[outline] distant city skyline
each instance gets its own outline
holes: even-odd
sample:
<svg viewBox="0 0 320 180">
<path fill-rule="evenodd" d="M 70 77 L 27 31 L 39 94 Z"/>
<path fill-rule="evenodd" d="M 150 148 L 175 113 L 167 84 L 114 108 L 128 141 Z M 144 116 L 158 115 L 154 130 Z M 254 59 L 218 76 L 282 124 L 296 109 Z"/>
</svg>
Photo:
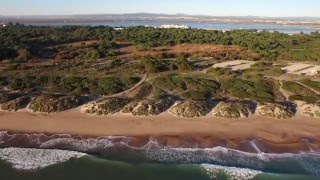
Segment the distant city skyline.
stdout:
<svg viewBox="0 0 320 180">
<path fill-rule="evenodd" d="M 89 14 L 114 14 L 135 13 L 139 13 L 143 12 L 148 13 L 159 13 L 174 14 L 181 13 L 191 15 L 231 16 L 256 16 L 279 17 L 320 17 L 320 0 L 266 0 L 262 1 L 250 0 L 183 0 L 162 0 L 156 2 L 152 0 L 120 0 L 116 1 L 112 0 L 89 0 L 91 1 L 78 0 L 2 0 L 0 8 L 0 15 L 66 15 Z"/>
</svg>

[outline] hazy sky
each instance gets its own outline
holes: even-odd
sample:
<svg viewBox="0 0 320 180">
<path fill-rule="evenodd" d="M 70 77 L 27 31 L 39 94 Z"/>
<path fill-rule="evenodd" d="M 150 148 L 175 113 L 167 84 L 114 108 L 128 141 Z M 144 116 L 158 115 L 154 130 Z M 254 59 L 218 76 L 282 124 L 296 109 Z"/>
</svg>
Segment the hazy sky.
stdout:
<svg viewBox="0 0 320 180">
<path fill-rule="evenodd" d="M 173 14 L 177 13 L 210 15 L 227 16 L 243 16 L 247 15 L 264 16 L 307 16 L 320 17 L 320 0 L 0 0 L 0 15 L 52 15 L 87 14 L 98 14 L 121 13 L 134 13 L 139 12 L 162 13 L 166 13 Z"/>
</svg>

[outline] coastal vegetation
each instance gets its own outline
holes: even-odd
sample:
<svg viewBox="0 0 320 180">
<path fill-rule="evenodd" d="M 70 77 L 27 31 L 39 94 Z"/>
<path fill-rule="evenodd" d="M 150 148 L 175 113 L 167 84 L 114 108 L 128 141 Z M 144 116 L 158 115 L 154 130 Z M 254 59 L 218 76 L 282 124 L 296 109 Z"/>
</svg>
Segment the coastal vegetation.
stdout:
<svg viewBox="0 0 320 180">
<path fill-rule="evenodd" d="M 312 114 L 316 118 L 317 104 L 320 100 L 320 82 L 315 78 L 308 77 L 300 78 L 301 75 L 288 75 L 282 68 L 291 64 L 292 60 L 299 61 L 307 61 L 314 66 L 318 65 L 319 57 L 318 50 L 320 37 L 317 33 L 289 35 L 285 33 L 250 30 L 241 30 L 225 31 L 190 29 L 169 29 L 142 27 L 132 27 L 116 29 L 110 27 L 100 26 L 93 27 L 77 26 L 47 27 L 43 26 L 10 25 L 0 28 L 0 100 L 1 110 L 14 111 L 27 108 L 35 112 L 51 113 L 63 111 L 84 105 L 81 109 L 83 113 L 99 115 L 108 115 L 118 113 L 126 113 L 136 116 L 158 115 L 167 111 L 175 116 L 188 118 L 205 116 L 209 114 L 213 117 L 226 118 L 248 117 L 255 113 L 272 118 L 285 118 L 292 117 L 295 112 L 285 103 L 302 101 L 308 107 L 312 107 Z M 214 67 L 215 64 L 231 62 L 233 60 L 248 60 L 240 62 L 236 67 L 229 65 L 223 67 Z M 298 51 L 303 53 L 294 53 Z"/>
<path fill-rule="evenodd" d="M 0 60 L 8 59 L 17 62 L 26 62 L 32 59 L 86 59 L 91 60 L 108 57 L 116 57 L 119 53 L 118 49 L 124 44 L 118 42 L 123 42 L 130 43 L 137 46 L 142 50 L 146 50 L 150 47 L 164 46 L 187 43 L 196 44 L 232 45 L 239 46 L 251 50 L 256 59 L 266 58 L 271 59 L 275 59 L 279 58 L 289 60 L 319 60 L 319 56 L 317 47 L 319 47 L 320 38 L 319 34 L 314 33 L 310 35 L 291 35 L 275 32 L 273 33 L 265 31 L 259 32 L 255 30 L 236 30 L 223 32 L 215 30 L 183 29 L 168 29 L 141 27 L 133 27 L 116 30 L 110 27 L 100 26 L 93 27 L 87 26 L 67 26 L 57 27 L 35 26 L 12 25 L 0 29 Z M 222 56 L 228 56 L 228 53 Z"/>
<path fill-rule="evenodd" d="M 307 87 L 304 86 L 298 83 L 290 81 L 286 81 L 282 83 L 282 88 L 287 91 L 291 92 L 292 94 L 289 98 L 289 100 L 294 101 L 298 100 L 303 101 L 309 103 L 314 103 L 319 101 L 320 99 L 320 95 L 316 93 Z M 310 85 L 317 85 L 317 83 L 316 82 L 303 80 L 306 84 Z"/>
<path fill-rule="evenodd" d="M 302 83 L 307 86 L 312 88 L 315 89 L 315 90 L 320 92 L 320 82 L 309 80 L 311 79 L 305 79 L 301 80 L 301 82 Z"/>
<path fill-rule="evenodd" d="M 20 110 L 24 108 L 29 104 L 31 100 L 30 96 L 23 96 L 18 98 L 17 98 L 6 102 L 0 105 L 0 109 L 2 110 L 9 111 L 16 111 Z"/>
<path fill-rule="evenodd" d="M 267 103 L 263 104 L 259 104 L 257 107 L 257 113 L 261 115 L 269 118 L 286 119 L 293 117 L 295 114 L 296 113 L 294 107 L 291 106 L 286 104 L 276 103 Z"/>
<path fill-rule="evenodd" d="M 223 102 L 219 102 L 215 108 L 213 110 L 213 116 L 219 118 L 233 118 L 231 119 L 243 117 L 248 117 L 249 115 L 254 113 L 256 107 L 255 103 L 247 101 L 237 101 L 231 102 L 233 101 L 225 102 L 221 101 Z"/>
<path fill-rule="evenodd" d="M 153 82 L 153 84 L 156 89 L 161 89 L 179 95 L 185 99 L 202 100 L 208 99 L 214 96 L 218 91 L 220 87 L 219 83 L 211 79 L 192 77 L 185 76 L 176 74 L 169 74 L 156 78 Z"/>
<path fill-rule="evenodd" d="M 273 102 L 276 100 L 276 96 L 274 92 L 275 90 L 276 92 L 275 85 L 272 81 L 270 81 L 260 77 L 258 78 L 252 79 L 248 80 L 248 79 L 233 78 L 225 80 L 222 84 L 222 89 L 229 94 L 235 97 L 242 99 L 249 99 L 254 100 L 258 102 Z"/>
<path fill-rule="evenodd" d="M 34 97 L 30 103 L 29 108 L 31 110 L 34 112 L 38 112 L 51 113 L 56 112 L 63 111 L 74 108 L 82 104 L 84 99 L 80 97 L 74 96 L 66 96 L 56 95 L 45 94 L 38 96 Z"/>
<path fill-rule="evenodd" d="M 85 113 L 90 114 L 104 115 L 113 114 L 119 112 L 131 101 L 129 98 L 124 98 L 114 97 L 112 98 L 102 99 L 98 101 L 91 103 L 88 104 L 83 108 Z"/>
<path fill-rule="evenodd" d="M 49 93 L 71 94 L 75 94 L 102 95 L 114 94 L 122 91 L 133 85 L 139 81 L 139 77 L 124 77 L 120 78 L 109 76 L 111 77 L 92 78 L 88 77 L 72 76 L 61 77 L 57 76 L 26 76 L 24 77 L 3 77 L 2 84 L 5 85 L 11 90 L 16 91 L 16 90 L 27 91 L 38 88 L 42 88 L 46 89 Z"/>
<path fill-rule="evenodd" d="M 189 118 L 205 116 L 212 110 L 212 104 L 211 106 L 210 102 L 204 101 L 199 101 L 190 100 L 182 102 L 181 102 L 174 106 L 170 108 L 169 112 L 175 116 L 180 117 L 185 117 Z"/>
</svg>

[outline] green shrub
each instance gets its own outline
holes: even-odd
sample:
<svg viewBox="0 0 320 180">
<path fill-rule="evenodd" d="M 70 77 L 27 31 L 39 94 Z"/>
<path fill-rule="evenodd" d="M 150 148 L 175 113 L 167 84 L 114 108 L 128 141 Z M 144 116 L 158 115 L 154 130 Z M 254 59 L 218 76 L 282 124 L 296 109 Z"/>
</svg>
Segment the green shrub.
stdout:
<svg viewBox="0 0 320 180">
<path fill-rule="evenodd" d="M 316 81 L 313 81 L 309 79 L 304 79 L 300 81 L 302 82 L 300 83 L 302 83 L 307 86 L 312 88 L 318 91 L 320 91 L 320 82 Z"/>
<path fill-rule="evenodd" d="M 283 81 L 282 83 L 282 87 L 283 89 L 292 93 L 295 95 L 306 96 L 315 96 L 316 94 L 312 91 L 305 87 L 295 82 L 289 81 Z"/>
<path fill-rule="evenodd" d="M 229 94 L 238 98 L 245 99 L 249 99 L 254 100 L 258 102 L 274 102 L 275 100 L 274 88 L 275 88 L 273 83 L 269 81 L 259 78 L 252 80 L 245 80 L 237 78 L 232 78 L 234 79 L 226 79 L 228 80 L 222 82 L 222 84 L 223 90 Z"/>
<path fill-rule="evenodd" d="M 121 78 L 114 77 L 94 78 L 80 77 L 72 76 L 68 76 L 66 77 L 61 79 L 52 77 L 47 81 L 49 81 L 51 86 L 49 90 L 49 92 L 54 93 L 69 93 L 78 95 L 83 94 L 106 95 L 108 95 L 118 93 L 130 87 L 136 83 L 141 79 L 137 77 L 126 77 L 119 79 Z M 53 84 L 56 83 L 58 84 Z"/>
<path fill-rule="evenodd" d="M 190 62 L 189 62 L 185 56 L 180 55 L 177 60 L 178 60 L 178 70 L 182 72 L 192 70 L 193 68 L 193 67 Z"/>
<path fill-rule="evenodd" d="M 320 101 L 320 97 L 319 95 L 315 96 L 305 96 L 297 95 L 293 95 L 289 97 L 289 100 L 292 101 L 303 101 L 309 104 L 312 104 L 317 102 Z"/>
<path fill-rule="evenodd" d="M 162 76 L 157 78 L 153 81 L 153 85 L 154 85 L 156 89 L 162 89 L 166 91 L 172 92 L 182 96 L 183 97 L 189 99 L 204 99 L 209 98 L 215 95 L 219 89 L 221 85 L 217 82 L 213 80 L 209 79 L 192 77 L 184 77 L 180 75 L 170 74 L 168 75 Z"/>
<path fill-rule="evenodd" d="M 191 91 L 187 91 L 187 92 L 182 93 L 182 97 L 186 99 L 199 100 L 206 100 L 206 99 L 210 98 L 210 93 L 206 92 Z"/>
<path fill-rule="evenodd" d="M 163 61 L 162 60 L 158 60 L 150 58 L 143 58 L 139 61 L 141 61 L 141 64 L 142 62 L 144 66 L 146 71 L 149 73 L 155 73 L 164 71 L 168 70 L 167 64 Z"/>
</svg>

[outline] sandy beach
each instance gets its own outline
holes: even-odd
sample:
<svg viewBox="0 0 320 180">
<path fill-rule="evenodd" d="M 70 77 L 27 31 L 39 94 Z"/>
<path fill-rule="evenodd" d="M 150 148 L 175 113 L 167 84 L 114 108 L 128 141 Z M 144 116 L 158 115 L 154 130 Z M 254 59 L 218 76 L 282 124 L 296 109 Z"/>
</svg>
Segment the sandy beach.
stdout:
<svg viewBox="0 0 320 180">
<path fill-rule="evenodd" d="M 150 136 L 155 137 L 163 144 L 179 147 L 197 146 L 204 147 L 224 146 L 239 149 L 243 141 L 254 140 L 254 139 L 263 140 L 263 145 L 268 149 L 273 149 L 273 152 L 280 152 L 308 150 L 304 140 L 305 138 L 313 149 L 320 149 L 320 120 L 298 115 L 294 118 L 285 120 L 273 119 L 265 118 L 257 115 L 244 119 L 217 119 L 209 116 L 191 119 L 175 117 L 166 112 L 158 116 L 144 117 L 134 117 L 130 115 L 120 114 L 99 117 L 86 115 L 79 112 L 79 108 L 67 111 L 53 114 L 37 114 L 24 111 L 18 112 L 0 112 L 0 130 L 11 132 L 59 134 L 67 134 L 97 137 L 98 136 L 121 136 L 142 137 L 139 139 L 145 139 Z"/>
</svg>

